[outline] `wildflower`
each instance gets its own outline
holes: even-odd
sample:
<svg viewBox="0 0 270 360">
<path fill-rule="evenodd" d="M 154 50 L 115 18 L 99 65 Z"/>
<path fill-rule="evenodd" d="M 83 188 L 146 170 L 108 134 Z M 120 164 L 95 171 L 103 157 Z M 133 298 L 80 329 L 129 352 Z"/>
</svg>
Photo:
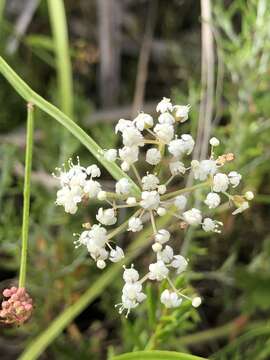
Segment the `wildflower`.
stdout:
<svg viewBox="0 0 270 360">
<path fill-rule="evenodd" d="M 221 200 L 220 196 L 218 194 L 211 192 L 209 193 L 208 193 L 206 198 L 204 202 L 210 209 L 215 208 L 220 205 Z"/>
<path fill-rule="evenodd" d="M 143 137 L 140 131 L 134 127 L 128 127 L 123 130 L 123 135 L 122 133 L 123 139 L 123 144 L 128 147 L 141 146 L 145 145 L 144 144 Z"/>
<path fill-rule="evenodd" d="M 154 122 L 153 121 L 153 117 L 148 114 L 141 112 L 134 120 L 135 126 L 137 127 L 139 131 L 142 131 L 147 128 L 151 128 L 152 127 Z"/>
<path fill-rule="evenodd" d="M 0 316 L 3 320 L 2 321 L 8 324 L 14 324 L 20 325 L 27 321 L 30 317 L 32 313 L 33 307 L 33 303 L 31 298 L 24 288 L 11 287 L 4 290 L 2 295 L 6 298 L 1 305 Z"/>
<path fill-rule="evenodd" d="M 182 301 L 182 300 L 178 295 L 176 292 L 171 292 L 167 289 L 165 289 L 162 293 L 160 299 L 161 303 L 163 303 L 164 304 L 166 308 L 172 308 L 179 307 Z"/>
<path fill-rule="evenodd" d="M 177 269 L 177 274 L 179 274 L 185 271 L 187 267 L 188 263 L 186 259 L 183 256 L 179 255 L 175 255 L 173 260 L 170 265 L 171 266 L 176 269 Z"/>
<path fill-rule="evenodd" d="M 96 198 L 104 203 L 96 213 L 97 224 L 87 224 L 81 234 L 76 235 L 75 247 L 84 246 L 99 269 L 104 269 L 109 261 L 115 263 L 125 258 L 124 250 L 118 245 L 112 246 L 116 239 L 111 240 L 113 236 L 123 231 L 138 232 L 143 229 L 145 220 L 149 222 L 152 228 L 150 235 L 154 260 L 149 266 L 149 271 L 140 278 L 138 271 L 132 267 L 124 270 L 123 278 L 122 301 L 117 305 L 120 313 L 125 312 L 126 316 L 144 300 L 146 296 L 143 291 L 144 281 L 166 281 L 172 289 L 162 292 L 161 301 L 167 307 L 178 307 L 183 299 L 189 299 L 194 307 L 200 306 L 201 301 L 200 297 L 191 298 L 176 289 L 170 277 L 170 273 L 182 274 L 187 268 L 188 262 L 183 256 L 174 254 L 174 250 L 170 243 L 171 235 L 167 229 L 159 229 L 156 217 L 171 213 L 176 222 L 176 228 L 184 230 L 189 226 L 201 226 L 203 231 L 219 233 L 223 224 L 211 217 L 205 217 L 200 209 L 192 206 L 186 211 L 188 199 L 183 193 L 191 193 L 200 186 L 206 190 L 204 203 L 211 209 L 218 207 L 222 199 L 220 193 L 236 206 L 233 215 L 240 213 L 249 207 L 249 202 L 254 196 L 252 192 L 247 192 L 243 195 L 230 195 L 229 190 L 239 185 L 242 176 L 234 170 L 227 174 L 221 167 L 235 158 L 231 152 L 215 158 L 214 147 L 219 146 L 219 139 L 210 138 L 210 156 L 205 159 L 189 161 L 186 157 L 192 153 L 195 143 L 191 135 L 178 133 L 178 123 L 188 120 L 190 105 L 173 105 L 170 99 L 164 97 L 157 107 L 157 120 L 148 114 L 141 112 L 133 120 L 119 119 L 114 131 L 122 137 L 122 148 L 105 150 L 102 155 L 107 161 L 118 162 L 124 172 L 130 172 L 131 179 L 125 175 L 115 183 L 115 191 L 111 190 L 105 191 L 98 180 L 101 175 L 99 167 L 94 164 L 84 168 L 78 160 L 75 165 L 70 159 L 67 166 L 63 165 L 56 177 L 59 181 L 60 188 L 57 193 L 56 204 L 64 207 L 65 211 L 74 214 L 81 203 Z M 177 176 L 184 175 L 189 171 L 193 172 L 194 179 L 198 182 L 194 187 L 182 188 L 176 180 L 171 190 L 170 183 Z M 127 213 L 134 209 L 129 218 L 109 232 L 107 227 L 115 225 L 120 214 L 121 208 L 128 208 Z M 136 164 L 140 156 L 146 163 L 138 168 Z M 140 192 L 133 193 L 134 188 L 132 181 L 136 182 Z M 191 195 L 189 201 L 193 200 Z"/>
<path fill-rule="evenodd" d="M 180 139 L 177 139 L 173 140 L 169 143 L 168 150 L 175 158 L 182 156 L 184 154 L 189 155 L 193 150 L 195 143 L 192 137 L 188 134 L 183 134 Z"/>
<path fill-rule="evenodd" d="M 212 137 L 209 141 L 210 145 L 214 147 L 219 146 L 220 142 L 216 137 Z"/>
<path fill-rule="evenodd" d="M 159 112 L 163 113 L 167 111 L 171 111 L 173 110 L 173 106 L 170 99 L 165 97 L 163 97 L 163 98 L 158 104 L 156 108 L 156 111 Z"/>
<path fill-rule="evenodd" d="M 238 186 L 240 182 L 242 177 L 241 174 L 240 174 L 235 171 L 233 171 L 229 173 L 228 176 L 229 181 L 233 188 L 237 187 Z"/>
<path fill-rule="evenodd" d="M 196 308 L 200 306 L 202 301 L 201 302 L 201 298 L 199 297 L 195 297 L 192 301 L 192 306 Z"/>
<path fill-rule="evenodd" d="M 171 141 L 174 135 L 174 128 L 172 125 L 168 124 L 164 123 L 166 124 L 158 124 L 154 127 L 154 131 L 159 139 L 161 141 L 167 144 Z"/>
<path fill-rule="evenodd" d="M 161 158 L 161 154 L 160 151 L 155 148 L 149 148 L 146 154 L 146 162 L 152 165 L 156 165 L 160 162 Z"/>
<path fill-rule="evenodd" d="M 216 192 L 225 192 L 228 188 L 229 184 L 229 180 L 227 175 L 222 173 L 217 173 L 213 178 L 213 190 Z"/>
<path fill-rule="evenodd" d="M 176 197 L 174 201 L 174 205 L 175 205 L 177 209 L 181 211 L 184 210 L 187 204 L 187 199 L 184 195 L 180 195 Z"/>
<path fill-rule="evenodd" d="M 173 250 L 170 246 L 166 245 L 164 249 L 158 253 L 158 257 L 157 255 L 158 260 L 160 260 L 165 264 L 167 264 L 171 262 L 173 258 L 174 255 Z"/>
<path fill-rule="evenodd" d="M 141 200 L 140 204 L 144 209 L 151 210 L 157 209 L 159 206 L 160 201 L 160 197 L 157 191 L 143 191 L 141 195 Z"/>
<path fill-rule="evenodd" d="M 165 229 L 160 229 L 155 235 L 155 241 L 161 244 L 163 244 L 169 241 L 170 237 L 170 232 Z"/>
<path fill-rule="evenodd" d="M 203 160 L 200 162 L 194 160 L 191 162 L 191 166 L 194 174 L 194 178 L 202 181 L 206 180 L 209 175 L 213 175 L 212 176 L 216 173 L 217 169 L 216 163 L 214 160 L 208 159 L 210 160 Z"/>
<path fill-rule="evenodd" d="M 105 159 L 111 162 L 114 162 L 116 160 L 117 156 L 117 150 L 115 149 L 108 149 L 110 150 L 106 150 L 104 153 L 104 155 Z"/>
<path fill-rule="evenodd" d="M 128 231 L 136 232 L 141 231 L 143 227 L 141 219 L 137 217 L 132 217 L 129 219 L 128 226 Z"/>
<path fill-rule="evenodd" d="M 171 125 L 175 123 L 175 118 L 170 114 L 171 113 L 165 112 L 160 115 L 159 114 L 158 121 L 161 124 L 167 124 Z"/>
<path fill-rule="evenodd" d="M 169 163 L 169 167 L 172 175 L 183 174 L 185 174 L 186 170 L 186 169 L 183 163 L 179 161 L 174 161 Z"/>
<path fill-rule="evenodd" d="M 131 186 L 130 182 L 126 178 L 122 178 L 116 183 L 115 188 L 117 194 L 121 195 L 125 195 L 129 194 Z"/>
<path fill-rule="evenodd" d="M 112 209 L 107 209 L 99 208 L 98 213 L 96 216 L 96 218 L 101 224 L 106 225 L 113 225 L 116 223 L 117 219 L 115 215 L 115 210 L 111 208 Z"/>
<path fill-rule="evenodd" d="M 184 122 L 189 119 L 188 118 L 188 117 L 190 109 L 190 105 L 176 105 L 172 107 L 174 108 L 176 118 L 179 119 L 180 122 Z"/>
<path fill-rule="evenodd" d="M 150 280 L 155 280 L 160 281 L 166 278 L 169 272 L 168 268 L 166 266 L 162 260 L 159 260 L 155 263 L 153 263 L 149 265 L 149 275 L 148 275 Z"/>
<path fill-rule="evenodd" d="M 183 215 L 184 220 L 190 225 L 199 225 L 201 223 L 202 219 L 201 211 L 199 209 L 193 208 L 192 209 L 184 212 Z"/>
<path fill-rule="evenodd" d="M 117 246 L 116 245 L 116 249 L 113 249 L 110 251 L 109 260 L 115 263 L 121 261 L 124 257 L 124 253 L 121 247 Z"/>
<path fill-rule="evenodd" d="M 148 174 L 142 178 L 142 182 L 143 190 L 154 190 L 158 187 L 159 181 L 158 177 L 152 174 Z"/>
<path fill-rule="evenodd" d="M 223 225 L 223 223 L 212 219 L 210 218 L 206 218 L 203 220 L 202 227 L 205 232 L 214 232 L 219 233 L 221 232 L 219 228 Z"/>
</svg>

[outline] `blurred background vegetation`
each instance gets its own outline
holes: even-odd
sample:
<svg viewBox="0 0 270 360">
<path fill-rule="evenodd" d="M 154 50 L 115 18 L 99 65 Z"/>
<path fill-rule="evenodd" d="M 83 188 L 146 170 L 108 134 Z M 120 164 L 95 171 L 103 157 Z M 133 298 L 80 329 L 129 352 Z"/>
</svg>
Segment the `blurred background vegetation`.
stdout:
<svg viewBox="0 0 270 360">
<path fill-rule="evenodd" d="M 237 359 L 258 360 L 270 358 L 270 238 L 269 230 L 270 196 L 269 190 L 270 148 L 270 2 L 266 0 L 223 0 L 210 1 L 186 0 L 131 0 L 63 1 L 65 14 L 59 0 L 0 0 L 0 53 L 11 65 L 35 90 L 74 118 L 102 147 L 109 148 L 118 145 L 113 129 L 114 124 L 120 117 L 129 118 L 141 108 L 150 113 L 154 111 L 154 104 L 164 96 L 171 97 L 177 103 L 190 103 L 192 107 L 191 121 L 184 126 L 194 135 L 208 130 L 223 141 L 222 151 L 234 152 L 236 156 L 233 167 L 243 175 L 244 190 L 253 190 L 256 194 L 253 206 L 241 216 L 235 218 L 226 210 L 219 215 L 224 223 L 224 232 L 218 236 L 195 231 L 189 235 L 187 252 L 191 266 L 186 279 L 197 289 L 204 301 L 198 311 L 180 308 L 169 316 L 154 316 L 145 303 L 127 320 L 120 317 L 113 307 L 118 301 L 122 283 L 121 276 L 117 275 L 114 280 L 55 340 L 42 355 L 41 359 L 104 359 L 115 353 L 144 349 L 149 343 L 156 348 L 191 352 L 198 355 L 215 359 Z M 54 205 L 56 185 L 50 173 L 69 156 L 77 153 L 84 165 L 93 161 L 88 152 L 61 127 L 46 115 L 37 111 L 33 162 L 30 246 L 28 276 L 28 288 L 35 301 L 35 311 L 32 319 L 27 325 L 17 328 L 2 326 L 0 332 L 1 359 L 15 359 L 66 307 L 74 302 L 99 276 L 100 272 L 94 267 L 84 250 L 74 250 L 72 233 L 80 230 L 79 224 L 91 220 L 95 213 L 95 206 L 81 210 L 72 218 Z M 1 289 L 16 282 L 19 264 L 25 131 L 25 104 L 4 79 L 0 77 L 0 267 Z M 204 4 L 210 4 L 210 18 L 202 24 L 202 12 Z M 149 287 L 148 291 L 155 302 L 156 289 Z M 211 104 L 210 110 L 202 107 L 205 101 Z M 104 181 L 110 186 L 109 174 Z M 144 268 L 144 261 L 136 260 Z M 70 48 L 70 63 L 67 44 Z"/>
</svg>

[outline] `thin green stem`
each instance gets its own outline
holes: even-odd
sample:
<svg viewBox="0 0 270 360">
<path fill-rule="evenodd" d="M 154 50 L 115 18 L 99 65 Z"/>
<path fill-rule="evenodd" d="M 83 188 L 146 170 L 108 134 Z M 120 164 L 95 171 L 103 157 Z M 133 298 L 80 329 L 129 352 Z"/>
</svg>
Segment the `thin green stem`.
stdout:
<svg viewBox="0 0 270 360">
<path fill-rule="evenodd" d="M 22 233 L 22 244 L 21 255 L 20 268 L 19 283 L 19 287 L 25 287 L 27 263 L 28 238 L 29 236 L 29 220 L 30 198 L 30 193 L 31 171 L 32 163 L 33 141 L 34 115 L 34 108 L 32 104 L 28 102 L 27 109 L 27 126 L 26 143 L 25 166 L 24 188 L 23 199 L 23 210 Z"/>
<path fill-rule="evenodd" d="M 190 187 L 183 188 L 179 190 L 165 194 L 162 196 L 161 197 L 161 201 L 171 199 L 181 194 L 183 194 L 189 192 L 195 191 L 195 190 L 209 186 L 210 186 L 209 181 L 204 182 Z"/>
<path fill-rule="evenodd" d="M 56 58 L 56 66 L 60 109 L 66 114 L 72 118 L 73 116 L 73 91 L 72 68 L 70 58 L 69 45 L 68 38 L 67 23 L 64 4 L 63 0 L 48 0 L 48 7 L 53 37 L 54 47 L 54 51 Z M 70 155 L 69 133 L 65 130 L 63 134 L 63 139 L 61 143 L 61 162 Z"/>
<path fill-rule="evenodd" d="M 62 112 L 56 107 L 37 94 L 14 72 L 0 55 L 0 71 L 6 79 L 14 88 L 22 98 L 31 103 L 51 116 L 72 133 L 90 152 L 108 171 L 116 180 L 127 177 L 132 185 L 132 193 L 136 196 L 140 197 L 141 192 L 139 188 L 125 172 L 123 172 L 115 162 L 111 162 L 105 159 L 103 155 L 103 151 L 95 141 L 81 128 L 69 117 Z"/>
<path fill-rule="evenodd" d="M 141 178 L 139 173 L 135 165 L 133 164 L 131 164 L 131 167 L 134 173 L 136 178 L 140 185 L 142 184 Z"/>
</svg>

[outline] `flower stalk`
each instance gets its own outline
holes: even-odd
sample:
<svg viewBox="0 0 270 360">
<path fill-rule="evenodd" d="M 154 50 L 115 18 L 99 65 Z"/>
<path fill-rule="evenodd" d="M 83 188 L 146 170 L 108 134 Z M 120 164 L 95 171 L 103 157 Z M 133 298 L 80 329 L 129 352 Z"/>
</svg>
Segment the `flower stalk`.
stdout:
<svg viewBox="0 0 270 360">
<path fill-rule="evenodd" d="M 25 165 L 24 189 L 23 194 L 23 210 L 22 233 L 22 241 L 21 256 L 20 267 L 19 284 L 19 288 L 25 287 L 26 274 L 27 266 L 27 252 L 28 248 L 29 228 L 29 220 L 30 198 L 30 193 L 31 173 L 32 163 L 33 141 L 34 119 L 34 108 L 33 104 L 29 103 L 27 105 L 27 125 L 26 142 Z"/>
</svg>

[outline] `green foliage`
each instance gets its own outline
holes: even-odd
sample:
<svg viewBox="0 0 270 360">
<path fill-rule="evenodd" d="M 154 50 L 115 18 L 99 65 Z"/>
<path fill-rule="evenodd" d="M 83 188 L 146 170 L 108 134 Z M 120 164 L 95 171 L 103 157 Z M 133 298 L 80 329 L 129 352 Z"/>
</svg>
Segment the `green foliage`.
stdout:
<svg viewBox="0 0 270 360">
<path fill-rule="evenodd" d="M 164 360 L 203 360 L 203 358 L 187 354 L 165 351 L 140 351 L 142 352 L 137 352 L 129 353 L 113 357 L 112 360 L 159 360 L 157 359 Z"/>
</svg>

